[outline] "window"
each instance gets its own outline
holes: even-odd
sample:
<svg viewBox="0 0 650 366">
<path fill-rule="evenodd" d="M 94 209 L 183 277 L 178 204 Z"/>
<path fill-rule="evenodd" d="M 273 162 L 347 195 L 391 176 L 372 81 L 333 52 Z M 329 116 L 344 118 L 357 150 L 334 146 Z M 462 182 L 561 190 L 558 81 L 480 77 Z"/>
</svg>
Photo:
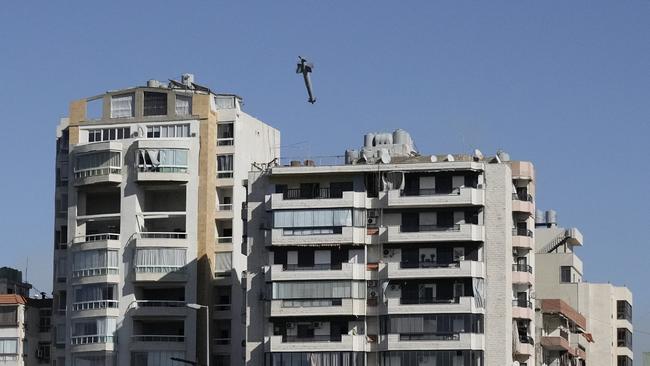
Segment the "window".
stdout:
<svg viewBox="0 0 650 366">
<path fill-rule="evenodd" d="M 144 92 L 143 115 L 146 116 L 158 116 L 167 114 L 167 93 L 148 92 Z"/>
<path fill-rule="evenodd" d="M 272 283 L 272 299 L 312 299 L 355 298 L 365 298 L 367 289 L 365 282 L 359 281 L 289 281 L 285 282 L 276 282 Z"/>
<path fill-rule="evenodd" d="M 37 347 L 37 359 L 44 362 L 40 362 L 43 363 L 49 363 L 50 359 L 50 347 L 49 343 L 39 343 Z"/>
<path fill-rule="evenodd" d="M 136 272 L 155 273 L 166 273 L 180 270 L 186 265 L 186 254 L 185 249 L 171 248 L 148 248 L 146 249 L 137 249 L 135 261 Z"/>
<path fill-rule="evenodd" d="M 18 339 L 0 338 L 0 355 L 14 355 L 18 354 Z"/>
<path fill-rule="evenodd" d="M 321 209 L 317 210 L 287 210 L 275 211 L 273 214 L 274 228 L 285 228 L 285 235 L 295 235 L 330 234 L 341 231 L 332 229 L 334 228 L 349 227 L 354 226 L 361 227 L 365 226 L 365 210 L 337 209 Z M 292 233 L 289 229 L 296 229 L 305 228 Z"/>
<path fill-rule="evenodd" d="M 116 329 L 116 318 L 96 318 L 94 319 L 82 320 L 72 323 L 72 344 L 99 343 L 113 342 L 113 335 Z"/>
<path fill-rule="evenodd" d="M 89 251 L 83 251 L 75 252 L 73 258 L 73 271 L 72 276 L 76 277 L 95 276 L 99 275 L 116 274 L 118 273 L 118 252 L 114 250 L 91 250 Z"/>
<path fill-rule="evenodd" d="M 18 320 L 17 315 L 18 307 L 13 305 L 9 306 L 0 306 L 0 326 L 16 325 Z"/>
<path fill-rule="evenodd" d="M 49 332 L 51 327 L 51 316 L 52 312 L 51 309 L 40 309 L 39 312 L 39 332 Z"/>
<path fill-rule="evenodd" d="M 235 96 L 221 95 L 218 95 L 214 96 L 214 102 L 216 109 L 233 109 L 236 107 Z"/>
<path fill-rule="evenodd" d="M 174 138 L 189 137 L 190 135 L 190 124 L 170 124 L 168 125 L 147 125 L 147 138 L 166 138 L 170 137 Z"/>
<path fill-rule="evenodd" d="M 381 352 L 379 366 L 407 366 L 430 365 L 461 366 L 483 366 L 483 351 L 465 350 L 460 351 L 452 350 L 416 350 L 412 351 L 395 351 Z"/>
<path fill-rule="evenodd" d="M 571 283 L 571 276 L 572 270 L 571 266 L 561 266 L 560 269 L 560 282 L 563 283 Z"/>
<path fill-rule="evenodd" d="M 216 252 L 216 258 L 215 263 L 216 261 L 215 269 L 216 273 L 224 274 L 230 272 L 232 268 L 232 252 Z"/>
<path fill-rule="evenodd" d="M 60 324 L 56 326 L 55 331 L 56 332 L 55 336 L 55 340 L 57 344 L 65 344 L 66 337 L 66 333 L 65 332 L 66 328 L 65 324 Z"/>
<path fill-rule="evenodd" d="M 232 290 L 230 286 L 217 286 L 214 291 L 216 295 L 215 302 L 215 306 L 218 311 L 230 310 L 231 304 L 231 296 Z"/>
<path fill-rule="evenodd" d="M 217 155 L 217 178 L 233 178 L 233 155 L 231 154 L 229 155 Z"/>
<path fill-rule="evenodd" d="M 192 95 L 182 95 L 176 94 L 175 107 L 175 111 L 176 115 L 183 116 L 192 114 Z"/>
<path fill-rule="evenodd" d="M 265 365 L 274 366 L 307 365 L 328 365 L 361 366 L 365 366 L 364 356 L 363 352 L 336 351 L 334 352 L 280 352 L 266 353 L 267 359 Z M 394 365 L 406 365 L 408 364 L 396 362 Z M 436 364 L 422 363 L 421 365 L 435 365 Z M 409 365 L 420 365 L 417 362 Z M 436 365 L 443 365 L 442 362 Z M 447 366 L 452 364 L 443 364 Z"/>
<path fill-rule="evenodd" d="M 620 347 L 628 347 L 626 348 L 632 349 L 632 333 L 626 328 L 618 328 L 617 331 L 617 346 Z"/>
<path fill-rule="evenodd" d="M 617 319 L 625 319 L 630 321 L 631 323 L 632 319 L 632 305 L 628 302 L 624 300 L 618 300 L 617 303 Z"/>
<path fill-rule="evenodd" d="M 82 178 L 92 176 L 114 174 L 119 174 L 121 171 L 121 154 L 117 151 L 100 151 L 77 156 L 75 160 L 75 166 L 74 170 L 75 178 Z"/>
<path fill-rule="evenodd" d="M 381 318 L 380 324 L 381 334 L 396 334 L 405 335 L 406 340 L 423 340 L 428 339 L 432 340 L 437 339 L 433 336 L 444 337 L 450 337 L 455 334 L 464 333 L 483 333 L 483 315 L 479 314 L 427 314 L 425 315 L 403 315 L 385 316 Z M 427 335 L 432 336 L 427 339 Z"/>
<path fill-rule="evenodd" d="M 172 358 L 182 359 L 186 358 L 184 352 L 174 351 L 150 351 L 146 352 L 136 352 L 132 353 L 132 358 L 131 365 L 136 366 L 148 366 L 152 365 L 163 366 L 174 366 L 181 365 L 181 363 L 172 360 Z"/>
<path fill-rule="evenodd" d="M 234 139 L 234 122 L 228 122 L 226 123 L 219 123 L 217 126 L 217 146 L 226 146 L 233 145 Z"/>
<path fill-rule="evenodd" d="M 117 298 L 117 286 L 114 284 L 92 284 L 94 285 L 77 286 L 74 291 L 75 296 L 73 308 L 76 311 L 93 309 L 112 308 L 117 307 L 118 303 Z"/>
<path fill-rule="evenodd" d="M 91 143 L 93 142 L 108 141 L 126 139 L 130 138 L 130 127 L 118 127 L 116 128 L 112 128 L 98 129 L 88 130 L 88 142 Z"/>
<path fill-rule="evenodd" d="M 627 356 L 617 356 L 617 366 L 633 366 L 633 361 Z"/>
<path fill-rule="evenodd" d="M 188 159 L 188 150 L 182 149 L 142 149 L 138 151 L 138 170 L 142 172 L 160 172 L 183 173 L 187 173 Z"/>
<path fill-rule="evenodd" d="M 115 118 L 134 117 L 134 94 L 128 94 L 116 95 L 111 98 L 111 118 Z"/>
</svg>

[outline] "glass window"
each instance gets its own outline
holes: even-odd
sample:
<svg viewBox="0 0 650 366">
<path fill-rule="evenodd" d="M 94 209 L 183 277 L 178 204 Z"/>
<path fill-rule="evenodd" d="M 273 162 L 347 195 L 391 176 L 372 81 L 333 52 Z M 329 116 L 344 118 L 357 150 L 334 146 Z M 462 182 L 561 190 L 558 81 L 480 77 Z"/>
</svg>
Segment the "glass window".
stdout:
<svg viewBox="0 0 650 366">
<path fill-rule="evenodd" d="M 13 325 L 17 324 L 17 313 L 18 307 L 13 305 L 9 306 L 0 306 L 0 325 Z"/>
<path fill-rule="evenodd" d="M 17 339 L 0 338 L 0 355 L 13 355 L 18 354 L 18 339 Z"/>
<path fill-rule="evenodd" d="M 217 178 L 233 178 L 233 155 L 231 154 L 229 155 L 217 155 Z"/>
<path fill-rule="evenodd" d="M 628 302 L 624 300 L 618 300 L 617 303 L 617 319 L 625 319 L 631 321 L 632 321 L 632 305 Z"/>
<path fill-rule="evenodd" d="M 563 283 L 571 283 L 571 273 L 572 271 L 570 266 L 561 266 L 560 271 L 560 282 Z"/>
<path fill-rule="evenodd" d="M 176 115 L 191 115 L 192 113 L 192 96 L 181 95 L 177 94 L 176 97 L 175 107 L 175 111 Z"/>
<path fill-rule="evenodd" d="M 167 93 L 148 92 L 144 92 L 143 113 L 144 116 L 152 116 L 167 115 Z"/>
<path fill-rule="evenodd" d="M 216 258 L 215 271 L 218 273 L 223 273 L 230 272 L 232 268 L 232 252 L 219 252 L 217 253 L 216 254 Z"/>
<path fill-rule="evenodd" d="M 171 272 L 180 270 L 186 265 L 186 253 L 185 249 L 171 248 L 148 248 L 146 249 L 138 249 L 136 253 L 135 263 L 136 267 L 136 272 L 161 273 Z"/>
<path fill-rule="evenodd" d="M 134 94 L 124 94 L 122 95 L 116 95 L 111 98 L 111 118 L 134 117 Z"/>
</svg>

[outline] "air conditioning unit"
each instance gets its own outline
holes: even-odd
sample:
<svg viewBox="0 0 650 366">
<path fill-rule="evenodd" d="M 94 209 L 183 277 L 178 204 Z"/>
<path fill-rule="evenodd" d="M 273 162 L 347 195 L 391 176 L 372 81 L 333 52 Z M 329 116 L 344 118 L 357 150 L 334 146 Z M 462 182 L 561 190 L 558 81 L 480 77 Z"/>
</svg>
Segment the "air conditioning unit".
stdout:
<svg viewBox="0 0 650 366">
<path fill-rule="evenodd" d="M 367 225 L 370 226 L 377 226 L 378 224 L 378 217 L 370 217 L 370 215 L 367 219 Z"/>
<path fill-rule="evenodd" d="M 321 322 L 314 322 L 313 325 L 313 327 L 317 329 L 320 328 L 321 328 L 322 324 Z"/>
</svg>

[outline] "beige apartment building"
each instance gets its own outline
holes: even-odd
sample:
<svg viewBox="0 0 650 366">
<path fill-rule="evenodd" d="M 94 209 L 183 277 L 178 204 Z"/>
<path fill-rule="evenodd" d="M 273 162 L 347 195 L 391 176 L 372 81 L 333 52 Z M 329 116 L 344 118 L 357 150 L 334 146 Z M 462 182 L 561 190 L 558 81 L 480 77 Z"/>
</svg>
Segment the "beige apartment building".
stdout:
<svg viewBox="0 0 650 366">
<path fill-rule="evenodd" d="M 368 134 L 360 151 L 349 150 L 339 164 L 320 165 L 310 160 L 259 166 L 249 177 L 246 366 L 297 365 L 402 366 L 427 365 L 474 366 L 535 365 L 535 313 L 531 296 L 534 290 L 534 169 L 530 162 L 511 161 L 505 152 L 486 158 L 478 151 L 473 155 L 425 155 L 417 152 L 410 135 L 401 129 L 392 133 Z"/>
<path fill-rule="evenodd" d="M 242 364 L 244 359 L 244 293 L 246 258 L 242 249 L 247 241 L 242 219 L 246 213 L 247 179 L 252 163 L 270 161 L 279 156 L 280 132 L 242 111 L 242 98 L 235 95 L 216 93 L 194 82 L 193 75 L 185 74 L 180 81 L 171 80 L 166 84 L 151 79 L 145 86 L 131 87 L 71 102 L 69 117 L 63 118 L 57 130 L 56 197 L 54 268 L 53 366 L 133 365 L 180 365 L 173 358 L 214 365 Z"/>
<path fill-rule="evenodd" d="M 538 365 L 547 366 L 579 365 L 602 366 L 632 366 L 633 359 L 632 344 L 632 294 L 629 288 L 605 284 L 583 282 L 583 263 L 574 250 L 583 245 L 583 236 L 577 228 L 566 229 L 558 226 L 555 211 L 549 211 L 545 213 L 537 212 L 536 217 L 535 261 L 536 273 L 536 298 L 544 311 L 544 303 L 551 301 L 560 301 L 565 309 L 573 314 L 573 318 L 565 314 L 562 324 L 544 319 L 538 331 L 540 337 Z"/>
</svg>

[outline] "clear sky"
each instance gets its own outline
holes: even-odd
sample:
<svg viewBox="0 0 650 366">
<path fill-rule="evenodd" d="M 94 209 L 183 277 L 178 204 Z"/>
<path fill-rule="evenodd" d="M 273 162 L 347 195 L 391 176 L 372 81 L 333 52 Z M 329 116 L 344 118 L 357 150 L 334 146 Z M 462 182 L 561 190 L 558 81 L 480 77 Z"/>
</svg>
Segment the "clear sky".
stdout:
<svg viewBox="0 0 650 366">
<path fill-rule="evenodd" d="M 648 209 L 650 202 L 650 1 L 411 1 L 155 1 L 6 1 L 0 13 L 0 66 L 4 88 L 0 88 L 0 155 L 5 157 L 0 189 L 5 195 L 0 216 L 0 264 L 24 269 L 29 256 L 28 279 L 40 289 L 51 291 L 55 127 L 72 100 L 143 83 L 148 79 L 178 78 L 182 72 L 194 73 L 198 82 L 221 92 L 234 92 L 244 97 L 247 112 L 282 130 L 284 155 L 340 155 L 347 148 L 361 146 L 363 133 L 403 128 L 411 132 L 419 149 L 427 153 L 471 152 L 475 147 L 490 155 L 502 147 L 515 159 L 534 161 L 538 174 L 536 202 L 539 208 L 557 210 L 561 226 L 578 227 L 585 236 L 585 246 L 578 251 L 585 264 L 586 281 L 607 281 L 631 287 L 635 296 L 635 329 L 650 332 Z M 313 81 L 318 103 L 309 106 L 301 78 L 294 73 L 298 54 L 315 62 Z M 650 350 L 650 335 L 635 332 L 635 352 Z"/>
</svg>

